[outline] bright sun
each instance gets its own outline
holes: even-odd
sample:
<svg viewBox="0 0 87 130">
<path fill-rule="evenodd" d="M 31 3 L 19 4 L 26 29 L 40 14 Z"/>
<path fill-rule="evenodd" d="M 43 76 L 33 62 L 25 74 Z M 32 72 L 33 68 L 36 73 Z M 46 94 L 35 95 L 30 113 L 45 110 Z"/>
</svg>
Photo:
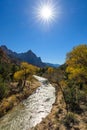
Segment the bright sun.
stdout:
<svg viewBox="0 0 87 130">
<path fill-rule="evenodd" d="M 35 15 L 36 20 L 40 23 L 44 25 L 48 25 L 55 21 L 56 21 L 56 17 L 58 16 L 58 12 L 57 5 L 53 0 L 42 0 L 39 2 L 38 3 L 37 7 L 36 5 L 34 12 L 35 12 L 34 16 Z"/>
<path fill-rule="evenodd" d="M 48 6 L 46 5 L 44 5 L 41 10 L 40 12 L 40 16 L 43 20 L 47 20 L 47 21 L 51 19 L 53 15 L 52 9 Z"/>
</svg>

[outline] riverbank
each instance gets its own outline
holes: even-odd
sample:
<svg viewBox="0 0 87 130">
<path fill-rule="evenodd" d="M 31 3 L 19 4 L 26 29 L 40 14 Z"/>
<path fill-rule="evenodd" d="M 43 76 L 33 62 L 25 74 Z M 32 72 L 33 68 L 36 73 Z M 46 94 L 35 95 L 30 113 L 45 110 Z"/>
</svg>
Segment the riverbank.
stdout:
<svg viewBox="0 0 87 130">
<path fill-rule="evenodd" d="M 64 124 L 63 122 L 65 117 L 67 114 L 67 113 L 64 101 L 63 100 L 63 96 L 61 92 L 59 87 L 55 84 L 52 85 L 55 87 L 56 91 L 56 101 L 53 105 L 53 107 L 50 114 L 45 118 L 43 119 L 41 123 L 36 125 L 37 126 L 31 129 L 32 130 L 87 130 L 87 111 L 85 111 L 85 116 L 84 113 L 80 114 L 72 113 L 72 115 L 74 114 L 76 119 L 77 119 L 79 123 L 77 123 L 73 125 L 71 124 L 73 123 L 69 124 L 72 126 L 70 128 L 67 128 Z M 70 118 L 68 121 L 69 123 Z"/>
<path fill-rule="evenodd" d="M 34 77 L 41 83 L 41 84 L 39 88 L 25 100 L 18 105 L 12 109 L 13 110 L 8 112 L 10 113 L 6 114 L 2 119 L 1 117 L 0 124 L 0 130 L 26 130 L 30 129 L 29 130 L 33 127 L 34 127 L 39 123 L 41 122 L 43 118 L 44 118 L 50 113 L 52 108 L 52 104 L 56 103 L 55 102 L 56 97 L 55 96 L 55 89 L 47 80 L 47 79 L 37 76 Z"/>
<path fill-rule="evenodd" d="M 12 94 L 12 95 L 8 97 L 3 99 L 0 104 L 0 117 L 2 117 L 3 116 L 15 106 L 16 106 L 23 100 L 29 97 L 40 85 L 40 83 L 35 79 L 33 79 L 30 85 L 26 87 L 26 85 L 23 90 L 24 91 L 19 92 L 15 94 Z"/>
<path fill-rule="evenodd" d="M 56 100 L 54 104 L 53 103 L 53 107 L 50 114 L 45 118 L 43 119 L 41 123 L 36 126 L 37 127 L 30 129 L 33 130 L 58 130 L 59 128 L 58 125 L 58 120 L 59 120 L 64 117 L 66 113 L 65 106 L 64 102 L 62 102 L 62 97 L 63 99 L 61 91 L 59 89 L 56 84 L 53 84 L 54 88 L 55 86 L 56 92 Z M 60 130 L 64 130 L 62 129 L 60 129 Z"/>
</svg>

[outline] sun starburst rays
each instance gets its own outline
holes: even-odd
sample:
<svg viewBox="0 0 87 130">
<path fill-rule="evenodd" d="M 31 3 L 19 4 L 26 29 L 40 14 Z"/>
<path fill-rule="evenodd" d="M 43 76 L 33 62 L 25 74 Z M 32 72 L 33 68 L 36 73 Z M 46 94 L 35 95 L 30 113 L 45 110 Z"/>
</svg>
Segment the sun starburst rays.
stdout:
<svg viewBox="0 0 87 130">
<path fill-rule="evenodd" d="M 47 26 L 46 25 L 48 26 L 54 22 L 55 22 L 58 15 L 57 14 L 57 7 L 56 3 L 53 2 L 53 0 L 42 0 L 44 1 L 39 1 L 39 4 L 35 7 L 34 11 L 34 15 L 36 22 L 37 20 L 39 24 Z"/>
</svg>

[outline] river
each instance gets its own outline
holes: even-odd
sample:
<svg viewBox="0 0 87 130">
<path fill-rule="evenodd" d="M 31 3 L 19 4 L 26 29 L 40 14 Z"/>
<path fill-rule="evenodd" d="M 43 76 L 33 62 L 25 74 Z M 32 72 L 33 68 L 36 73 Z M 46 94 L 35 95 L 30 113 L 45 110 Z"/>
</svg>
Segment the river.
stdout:
<svg viewBox="0 0 87 130">
<path fill-rule="evenodd" d="M 17 106 L 10 111 L 9 112 L 9 113 L 4 116 L 0 119 L 0 130 L 29 130 L 33 127 L 35 126 L 42 121 L 42 118 L 45 118 L 50 112 L 52 108 L 52 104 L 54 103 L 56 98 L 55 95 L 55 88 L 49 83 L 47 79 L 37 76 L 33 76 L 41 83 L 41 86 L 30 96 L 25 100 L 22 102 Z"/>
</svg>

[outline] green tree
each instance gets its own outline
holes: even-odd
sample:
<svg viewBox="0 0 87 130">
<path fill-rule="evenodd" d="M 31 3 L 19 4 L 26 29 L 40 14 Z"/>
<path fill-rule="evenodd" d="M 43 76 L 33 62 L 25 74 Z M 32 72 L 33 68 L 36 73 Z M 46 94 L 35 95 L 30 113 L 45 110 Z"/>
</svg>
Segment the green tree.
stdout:
<svg viewBox="0 0 87 130">
<path fill-rule="evenodd" d="M 7 84 L 5 83 L 3 79 L 1 73 L 0 76 L 0 100 L 2 100 L 6 95 L 7 97 L 7 95 L 9 91 Z"/>
</svg>

